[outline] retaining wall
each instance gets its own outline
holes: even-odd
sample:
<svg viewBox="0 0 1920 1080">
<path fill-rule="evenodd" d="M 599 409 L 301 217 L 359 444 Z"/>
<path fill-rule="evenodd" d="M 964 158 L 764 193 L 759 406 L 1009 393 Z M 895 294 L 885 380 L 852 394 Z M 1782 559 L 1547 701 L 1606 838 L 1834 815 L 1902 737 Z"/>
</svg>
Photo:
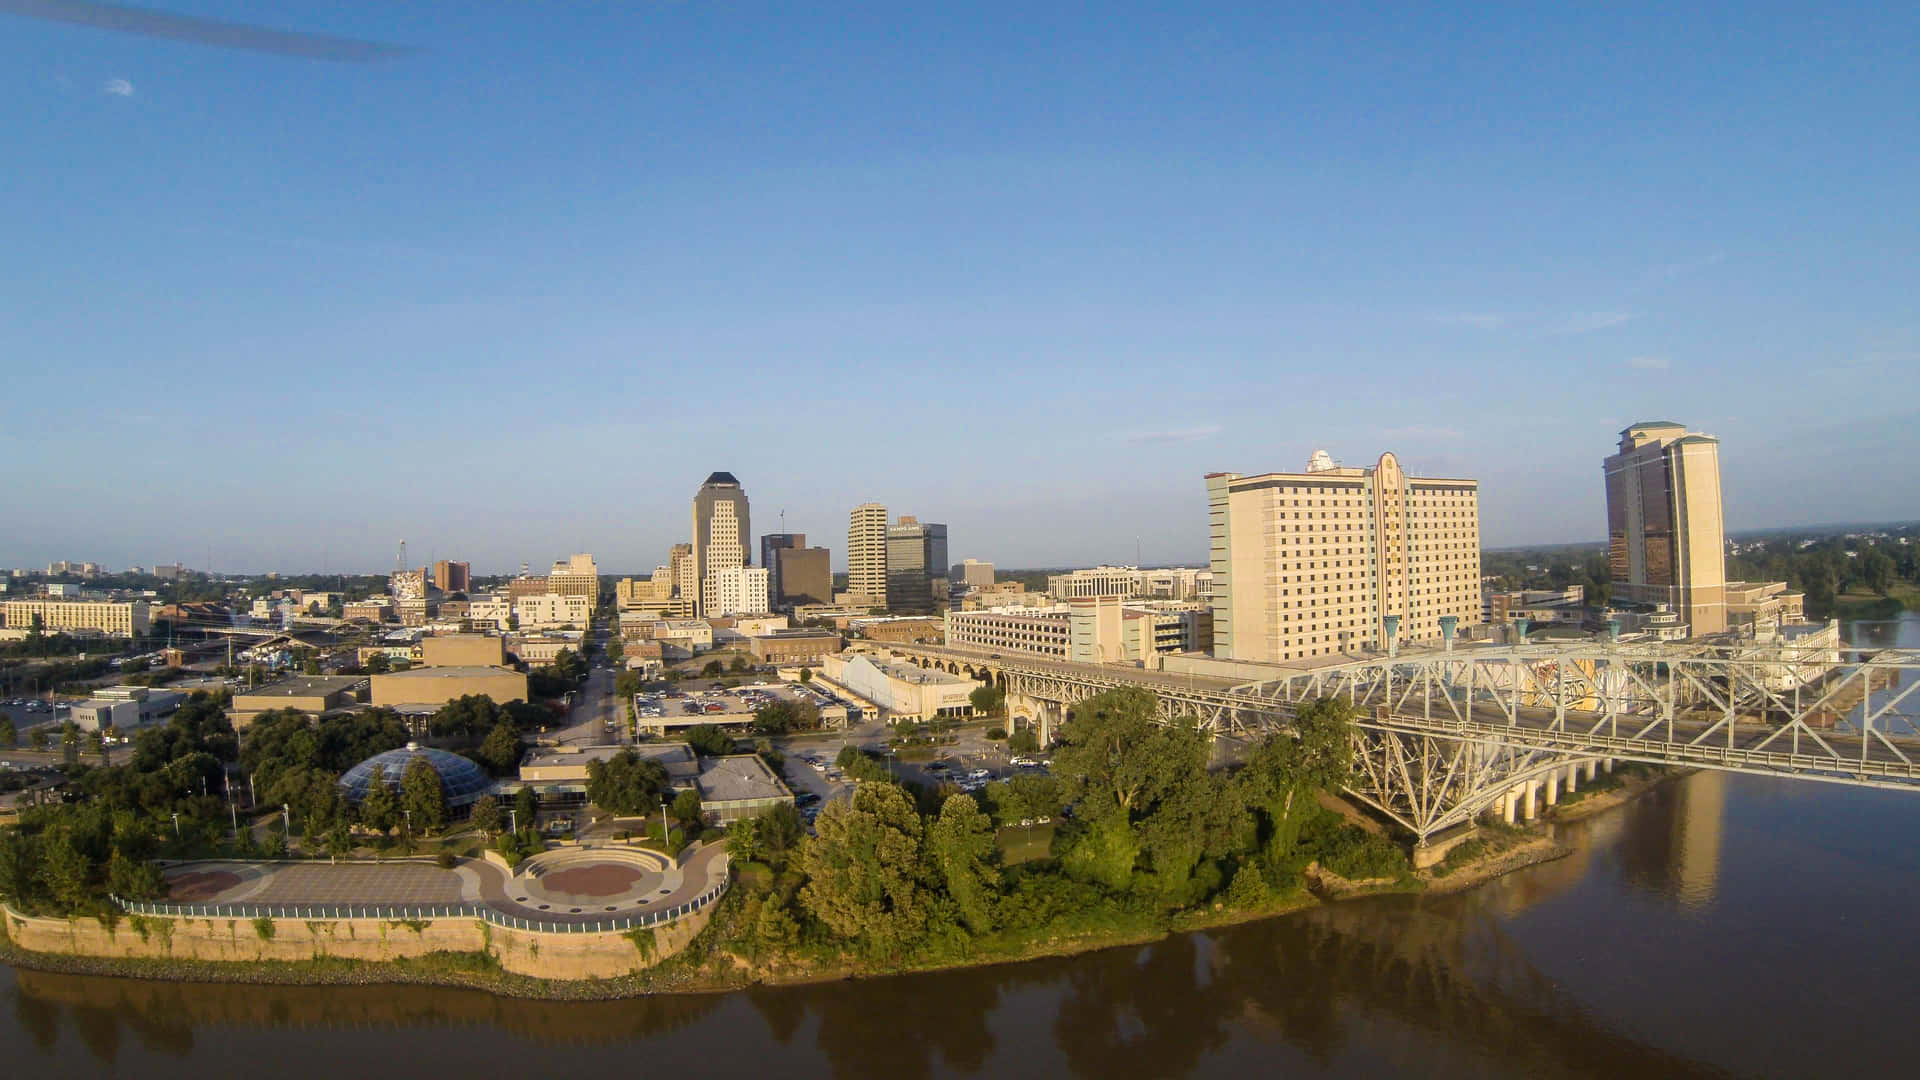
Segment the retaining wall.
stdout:
<svg viewBox="0 0 1920 1080">
<path fill-rule="evenodd" d="M 115 958 L 228 962 L 296 962 L 324 958 L 389 961 L 441 952 L 489 953 L 507 972 L 546 979 L 567 980 L 611 978 L 634 973 L 680 951 L 704 926 L 712 911 L 710 904 L 671 923 L 638 932 L 645 949 L 625 933 L 551 933 L 498 926 L 468 916 L 408 922 L 366 918 L 319 920 L 125 915 L 111 928 L 92 917 L 69 919 L 22 916 L 8 908 L 0 912 L 8 936 L 16 947 L 35 952 Z M 262 923 L 271 927 L 270 935 L 260 932 Z"/>
</svg>

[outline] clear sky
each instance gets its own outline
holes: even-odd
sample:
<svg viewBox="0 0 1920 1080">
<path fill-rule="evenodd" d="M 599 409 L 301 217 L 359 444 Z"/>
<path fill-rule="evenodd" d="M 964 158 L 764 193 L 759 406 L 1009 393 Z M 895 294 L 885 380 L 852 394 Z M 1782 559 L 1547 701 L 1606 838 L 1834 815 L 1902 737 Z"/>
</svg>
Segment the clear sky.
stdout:
<svg viewBox="0 0 1920 1080">
<path fill-rule="evenodd" d="M 589 549 L 612 571 L 649 568 L 689 532 L 690 497 L 710 470 L 739 475 L 761 532 L 786 524 L 843 554 L 847 510 L 865 499 L 950 526 L 952 553 L 1014 566 L 1205 558 L 1204 472 L 1298 469 L 1317 446 L 1352 464 L 1393 449 L 1414 473 L 1478 477 L 1488 545 L 1599 539 L 1604 527 L 1599 464 L 1628 422 L 1670 418 L 1719 435 L 1731 527 L 1920 517 L 1920 63 L 1920 8 L 1910 4 L 1315 5 L 1091 2 L 798 4 L 716 0 L 624 4 L 168 0 L 168 11 L 417 48 L 381 63 L 329 62 L 122 34 L 0 13 L 0 376 L 0 565 L 184 562 L 235 570 L 382 569 L 403 537 L 412 560 L 466 557 L 485 573 Z"/>
</svg>

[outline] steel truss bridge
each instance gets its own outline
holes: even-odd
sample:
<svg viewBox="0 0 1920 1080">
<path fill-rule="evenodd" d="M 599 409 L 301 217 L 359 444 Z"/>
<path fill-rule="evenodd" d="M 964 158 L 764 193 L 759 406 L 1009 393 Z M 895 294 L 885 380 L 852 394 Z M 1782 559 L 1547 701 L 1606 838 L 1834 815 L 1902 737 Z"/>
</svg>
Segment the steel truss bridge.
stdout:
<svg viewBox="0 0 1920 1080">
<path fill-rule="evenodd" d="M 1420 651 L 1334 663 L 1267 680 L 1246 682 L 1125 667 L 1064 662 L 947 646 L 877 645 L 925 667 L 981 678 L 1005 688 L 1010 715 L 1028 718 L 1046 739 L 1072 706 L 1112 687 L 1139 687 L 1155 692 L 1162 721 L 1191 723 L 1218 738 L 1243 740 L 1286 729 L 1297 706 L 1321 697 L 1338 697 L 1355 705 L 1355 769 L 1346 790 L 1409 831 L 1419 847 L 1485 814 L 1532 819 L 1543 795 L 1547 804 L 1620 760 L 1920 791 L 1920 650 L 1601 642 Z"/>
</svg>

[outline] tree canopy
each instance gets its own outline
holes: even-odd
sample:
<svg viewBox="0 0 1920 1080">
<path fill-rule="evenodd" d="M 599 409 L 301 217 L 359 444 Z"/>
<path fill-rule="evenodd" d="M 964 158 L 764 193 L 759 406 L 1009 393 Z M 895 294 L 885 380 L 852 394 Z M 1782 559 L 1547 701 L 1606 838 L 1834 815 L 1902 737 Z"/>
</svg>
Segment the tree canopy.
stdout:
<svg viewBox="0 0 1920 1080">
<path fill-rule="evenodd" d="M 669 778 L 664 768 L 656 761 L 629 749 L 603 761 L 591 761 L 588 765 L 587 797 L 591 802 L 612 813 L 624 816 L 651 814 L 660 808 L 664 794 L 670 790 Z"/>
</svg>

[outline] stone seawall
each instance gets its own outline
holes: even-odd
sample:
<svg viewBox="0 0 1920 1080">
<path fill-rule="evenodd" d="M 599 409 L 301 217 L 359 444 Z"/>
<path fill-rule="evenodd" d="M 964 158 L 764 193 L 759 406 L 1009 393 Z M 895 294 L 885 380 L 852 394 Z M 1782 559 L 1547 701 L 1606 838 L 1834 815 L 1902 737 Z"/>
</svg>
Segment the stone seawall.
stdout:
<svg viewBox="0 0 1920 1080">
<path fill-rule="evenodd" d="M 5 934 L 15 947 L 29 952 L 132 960 L 294 963 L 328 958 L 378 962 L 424 957 L 433 953 L 485 953 L 509 973 L 550 980 L 608 979 L 633 974 L 681 951 L 708 921 L 713 904 L 668 924 L 633 932 L 555 933 L 505 928 L 467 917 L 406 921 L 359 918 L 323 920 L 126 916 L 110 927 L 93 917 L 67 919 L 25 916 L 4 908 Z"/>
</svg>

